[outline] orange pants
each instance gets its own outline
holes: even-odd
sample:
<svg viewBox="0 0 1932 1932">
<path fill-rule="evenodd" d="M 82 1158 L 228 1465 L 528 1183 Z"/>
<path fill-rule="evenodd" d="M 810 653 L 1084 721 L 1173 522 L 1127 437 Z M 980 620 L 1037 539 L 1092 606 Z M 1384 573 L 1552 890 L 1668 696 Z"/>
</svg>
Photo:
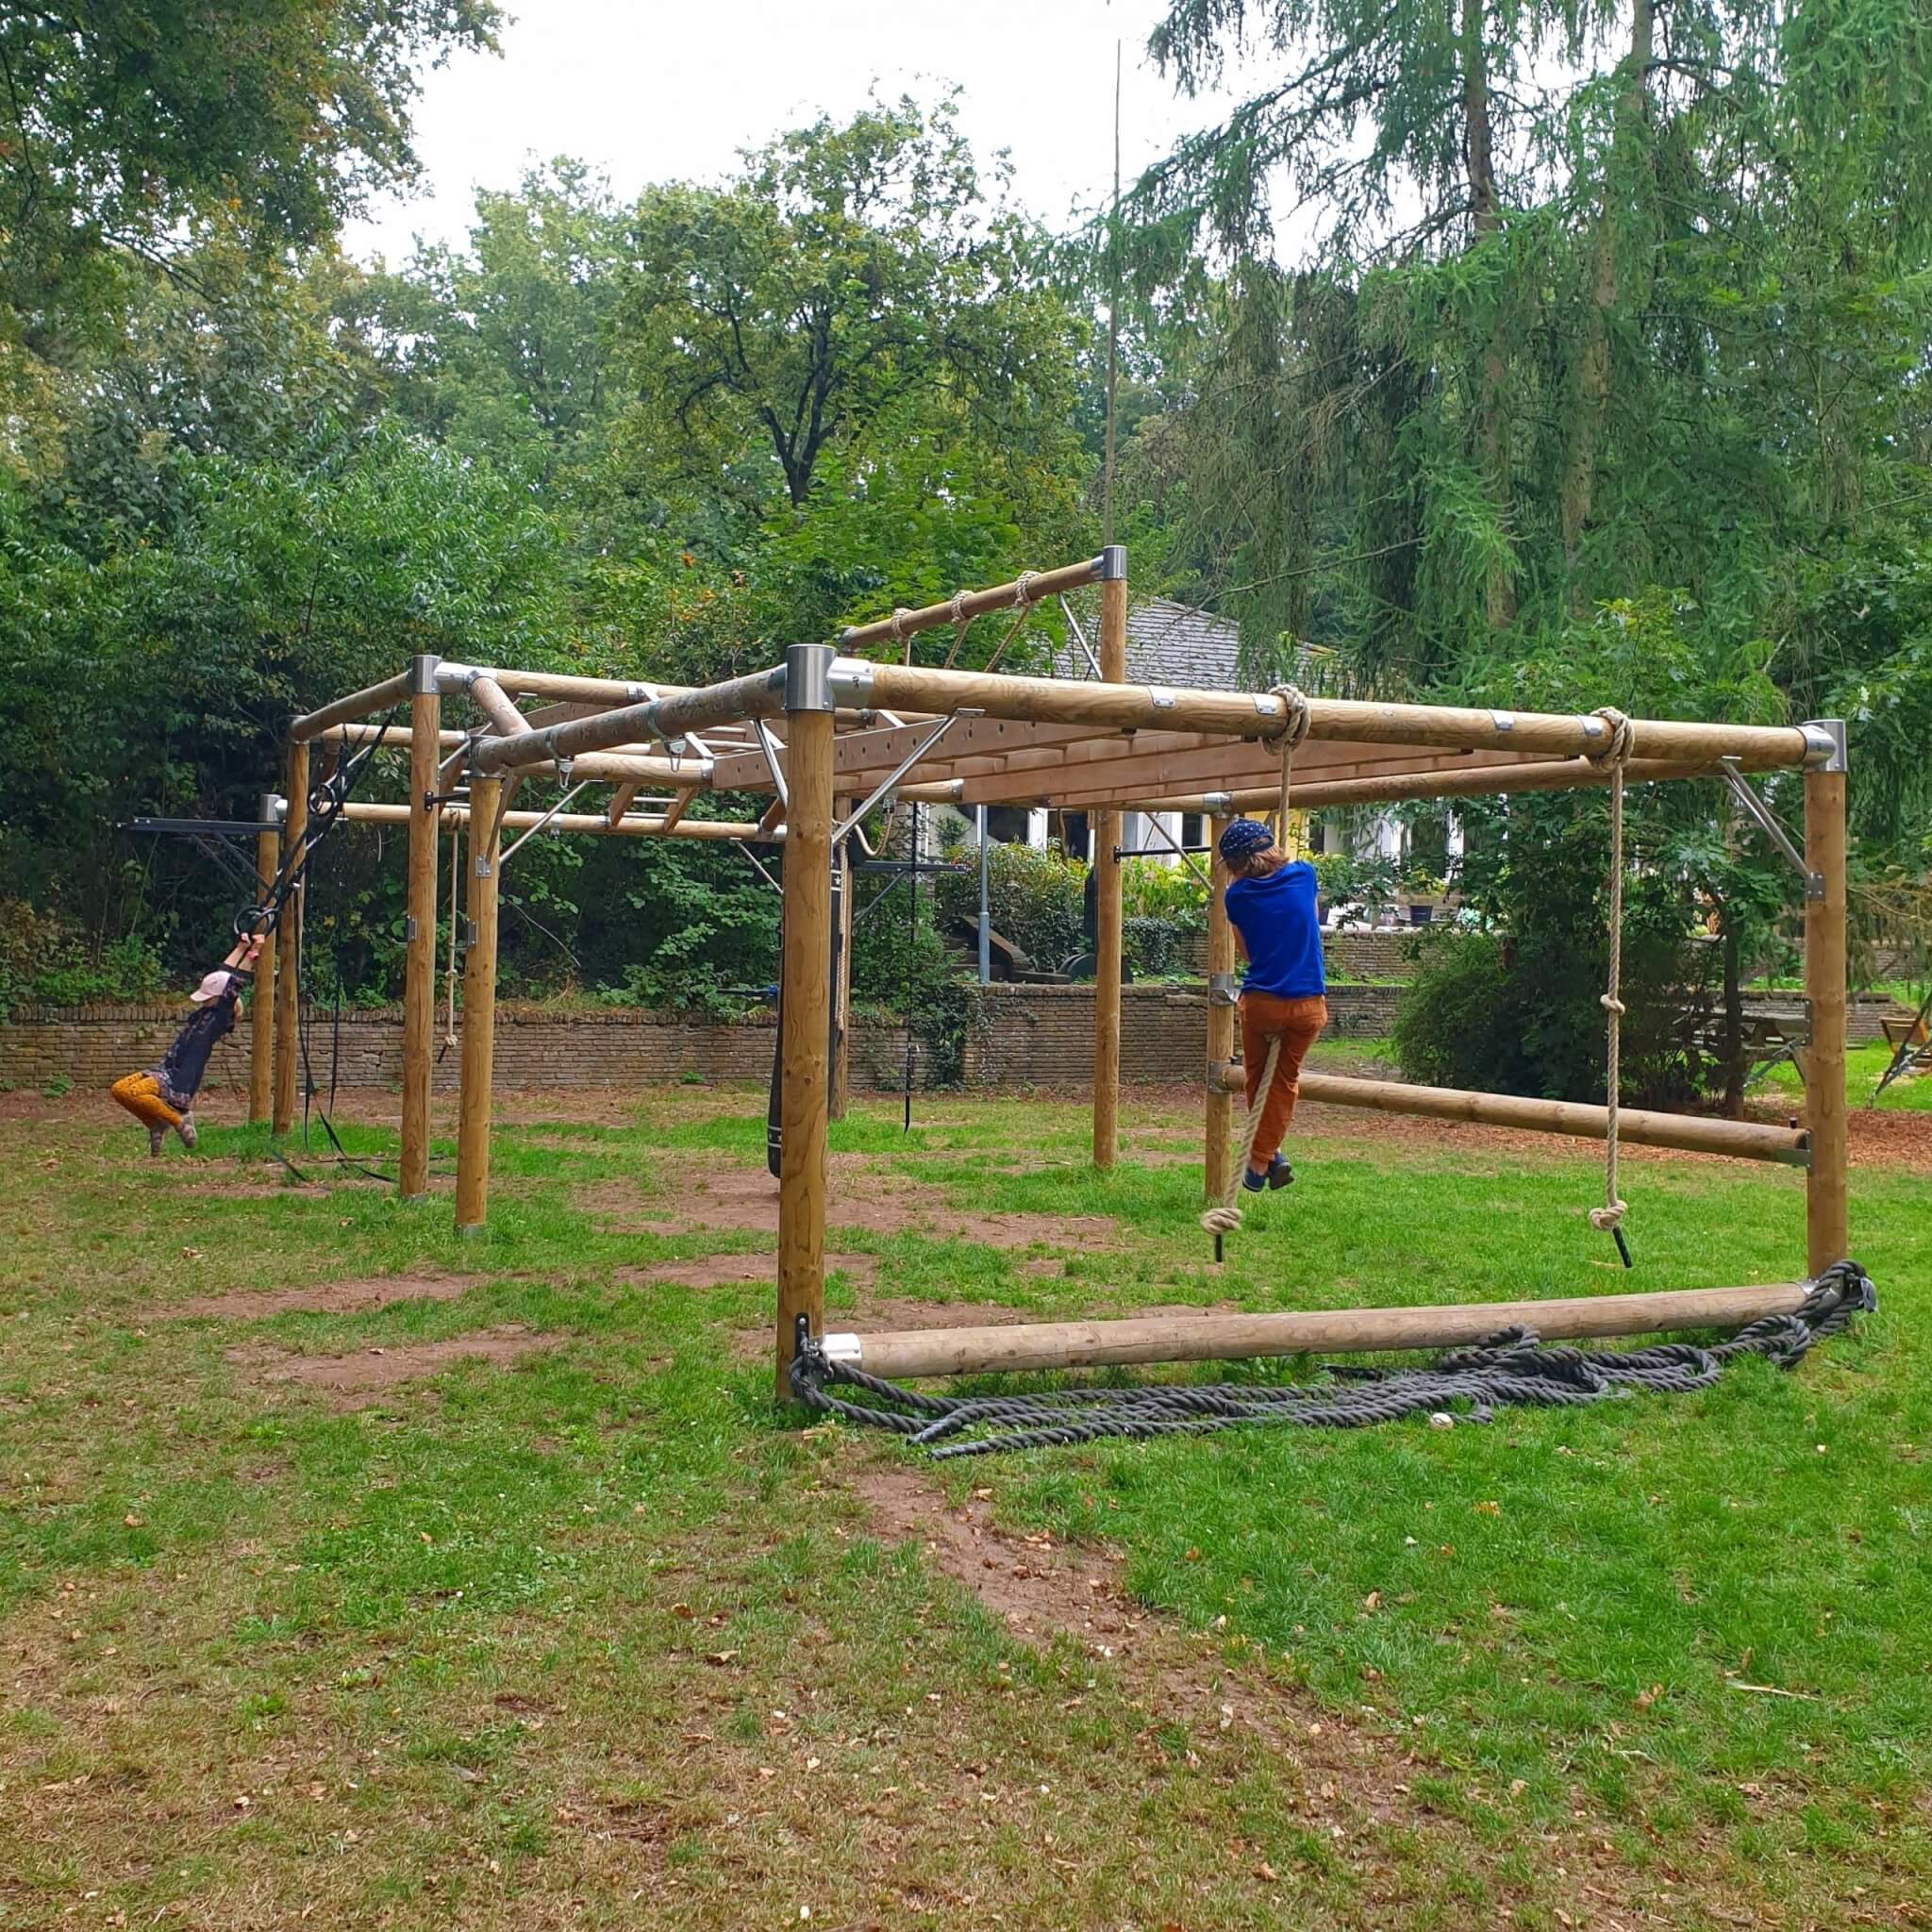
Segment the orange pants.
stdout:
<svg viewBox="0 0 1932 1932">
<path fill-rule="evenodd" d="M 179 1127 L 183 1116 L 161 1097 L 158 1081 L 151 1073 L 136 1073 L 125 1076 L 110 1088 L 111 1096 L 148 1129 Z"/>
<path fill-rule="evenodd" d="M 1254 1172 L 1265 1172 L 1281 1147 L 1298 1099 L 1300 1069 L 1307 1052 L 1328 1023 L 1326 999 L 1320 995 L 1286 998 L 1257 991 L 1243 991 L 1239 1000 L 1247 1105 L 1252 1113 L 1272 1044 L 1277 1038 L 1281 1043 L 1274 1075 L 1254 1140 L 1249 1164 Z"/>
</svg>

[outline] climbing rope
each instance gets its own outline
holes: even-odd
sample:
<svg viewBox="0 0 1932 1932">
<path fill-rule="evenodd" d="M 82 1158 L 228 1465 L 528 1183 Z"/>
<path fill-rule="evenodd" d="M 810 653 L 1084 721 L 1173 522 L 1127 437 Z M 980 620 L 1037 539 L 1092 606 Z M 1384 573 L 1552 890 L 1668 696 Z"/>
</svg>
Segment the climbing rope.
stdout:
<svg viewBox="0 0 1932 1932">
<path fill-rule="evenodd" d="M 964 589 L 957 590 L 948 605 L 954 631 L 954 640 L 941 668 L 950 669 L 954 667 L 972 620 L 963 608 L 968 592 Z M 910 647 L 908 642 L 906 661 L 910 662 Z"/>
<path fill-rule="evenodd" d="M 1015 614 L 1013 622 L 983 669 L 989 673 L 996 671 L 1028 620 L 1035 602 L 1030 588 L 1039 573 L 1022 570 L 1016 582 L 1016 595 L 1013 608 Z"/>
<path fill-rule="evenodd" d="M 1591 1226 L 1612 1235 L 1625 1269 L 1633 1264 L 1621 1226 L 1628 1208 L 1619 1191 L 1619 1150 L 1621 1079 L 1621 1021 L 1626 1009 L 1620 998 L 1624 885 L 1624 804 L 1625 770 L 1635 734 L 1630 719 L 1613 707 L 1602 707 L 1594 713 L 1608 725 L 1609 740 L 1603 751 L 1591 754 L 1591 761 L 1609 770 L 1609 887 L 1607 986 L 1600 1001 L 1607 1014 L 1607 1109 L 1605 1204 L 1589 1211 Z"/>
<path fill-rule="evenodd" d="M 1635 1392 L 1684 1393 L 1711 1387 L 1732 1360 L 1752 1354 L 1789 1371 L 1816 1344 L 1876 1306 L 1873 1285 L 1858 1264 L 1846 1259 L 1823 1272 L 1794 1314 L 1765 1317 L 1715 1347 L 1672 1341 L 1626 1351 L 1544 1346 L 1533 1328 L 1514 1325 L 1474 1346 L 1445 1351 L 1427 1368 L 1390 1370 L 1326 1364 L 1327 1384 L 1085 1386 L 1015 1396 L 946 1397 L 924 1394 L 827 1358 L 819 1338 L 804 1337 L 789 1371 L 795 1399 L 841 1421 L 904 1435 L 938 1459 L 1124 1438 L 1204 1435 L 1249 1424 L 1352 1429 L 1427 1413 L 1433 1423 L 1487 1423 L 1505 1407 L 1580 1407 Z M 829 1392 L 842 1387 L 872 1399 L 858 1402 Z"/>
<path fill-rule="evenodd" d="M 1243 1219 L 1236 1198 L 1250 1163 L 1256 1137 L 1279 1060 L 1282 1038 L 1272 1039 L 1263 1074 L 1246 1112 L 1240 1159 L 1229 1168 L 1222 1203 L 1204 1211 L 1199 1220 L 1202 1229 L 1218 1240 L 1239 1229 Z M 1285 723 L 1278 736 L 1281 761 L 1277 818 L 1277 839 L 1287 840 L 1295 748 L 1307 738 L 1312 718 L 1307 697 L 1295 685 L 1284 683 L 1274 686 L 1271 694 L 1282 703 Z"/>
<path fill-rule="evenodd" d="M 1277 1034 L 1270 1042 L 1266 1063 L 1252 1104 L 1248 1105 L 1239 1160 L 1229 1167 L 1222 1203 L 1204 1211 L 1199 1222 L 1204 1231 L 1218 1238 L 1238 1230 L 1242 1224 L 1242 1213 L 1236 1202 L 1243 1176 L 1251 1163 L 1255 1141 L 1278 1062 L 1283 1042 L 1283 1037 Z"/>
</svg>

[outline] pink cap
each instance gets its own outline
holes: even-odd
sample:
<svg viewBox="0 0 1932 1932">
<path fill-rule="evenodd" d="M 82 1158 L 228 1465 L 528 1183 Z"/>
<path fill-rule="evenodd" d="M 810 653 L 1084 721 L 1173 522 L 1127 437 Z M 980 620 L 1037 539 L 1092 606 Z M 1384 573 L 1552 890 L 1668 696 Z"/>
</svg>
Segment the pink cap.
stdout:
<svg viewBox="0 0 1932 1932">
<path fill-rule="evenodd" d="M 228 968 L 216 968 L 208 974 L 191 996 L 193 1003 L 198 1005 L 210 1003 L 224 996 L 227 991 L 232 975 Z"/>
</svg>

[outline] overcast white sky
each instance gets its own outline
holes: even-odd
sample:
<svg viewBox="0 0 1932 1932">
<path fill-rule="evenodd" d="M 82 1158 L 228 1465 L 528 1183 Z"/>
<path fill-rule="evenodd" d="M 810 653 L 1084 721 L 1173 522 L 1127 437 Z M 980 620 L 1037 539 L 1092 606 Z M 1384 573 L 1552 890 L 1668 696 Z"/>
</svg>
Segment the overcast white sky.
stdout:
<svg viewBox="0 0 1932 1932">
<path fill-rule="evenodd" d="M 1111 185 L 1115 40 L 1124 42 L 1123 162 L 1126 180 L 1181 133 L 1216 117 L 1215 102 L 1181 100 L 1143 58 L 1148 31 L 1166 10 L 1160 0 L 513 0 L 518 16 L 505 32 L 501 58 L 464 57 L 425 76 L 416 131 L 426 175 L 421 192 L 377 206 L 344 237 L 352 253 L 406 258 L 416 236 L 458 243 L 466 236 L 475 187 L 509 187 L 529 159 L 570 154 L 603 167 L 625 197 L 653 179 L 715 180 L 732 167 L 737 151 L 826 110 L 841 117 L 861 105 L 871 88 L 930 98 L 953 82 L 962 86 L 961 125 L 984 161 L 1001 146 L 1012 151 L 1015 196 L 1034 214 L 1054 224 L 1103 203 Z"/>
</svg>

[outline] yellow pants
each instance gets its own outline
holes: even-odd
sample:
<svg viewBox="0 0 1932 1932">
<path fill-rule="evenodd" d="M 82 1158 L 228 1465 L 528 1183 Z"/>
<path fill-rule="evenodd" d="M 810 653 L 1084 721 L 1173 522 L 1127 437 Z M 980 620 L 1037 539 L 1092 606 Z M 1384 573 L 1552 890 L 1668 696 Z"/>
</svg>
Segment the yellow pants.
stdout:
<svg viewBox="0 0 1932 1932">
<path fill-rule="evenodd" d="M 180 1126 L 183 1116 L 161 1097 L 159 1084 L 153 1074 L 136 1073 L 123 1077 L 110 1088 L 112 1097 L 140 1122 L 151 1130 Z"/>
</svg>

